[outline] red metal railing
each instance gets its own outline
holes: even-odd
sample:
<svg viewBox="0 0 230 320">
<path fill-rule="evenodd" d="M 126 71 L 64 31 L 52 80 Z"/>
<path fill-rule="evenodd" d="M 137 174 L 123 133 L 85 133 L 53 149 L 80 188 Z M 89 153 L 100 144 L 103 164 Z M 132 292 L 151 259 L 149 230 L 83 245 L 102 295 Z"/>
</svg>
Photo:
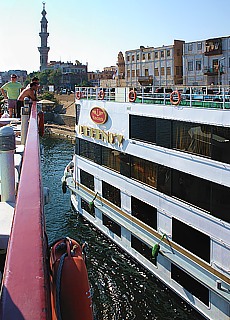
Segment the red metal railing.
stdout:
<svg viewBox="0 0 230 320">
<path fill-rule="evenodd" d="M 40 151 L 37 120 L 36 102 L 32 107 L 24 155 L 20 181 L 17 195 L 16 206 L 13 224 L 9 242 L 2 286 L 1 302 L 0 319 L 12 319 L 16 320 L 21 319 L 32 320 L 51 319 L 50 310 L 50 291 L 47 266 L 46 255 L 47 244 L 45 232 L 45 221 L 43 209 L 43 194 L 40 171 Z"/>
</svg>

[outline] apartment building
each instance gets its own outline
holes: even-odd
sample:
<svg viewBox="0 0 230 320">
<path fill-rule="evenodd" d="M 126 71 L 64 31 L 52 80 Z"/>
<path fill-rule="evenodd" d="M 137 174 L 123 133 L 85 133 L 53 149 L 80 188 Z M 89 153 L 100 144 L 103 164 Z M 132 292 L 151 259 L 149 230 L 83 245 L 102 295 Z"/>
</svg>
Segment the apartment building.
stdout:
<svg viewBox="0 0 230 320">
<path fill-rule="evenodd" d="M 180 40 L 175 40 L 173 45 L 158 47 L 159 48 L 139 46 L 141 47 L 139 49 L 131 50 L 125 52 L 125 77 L 127 86 L 136 87 L 140 85 L 148 86 L 149 85 L 156 87 L 167 86 L 171 86 L 175 84 L 183 84 L 183 47 L 184 41 Z"/>
</svg>

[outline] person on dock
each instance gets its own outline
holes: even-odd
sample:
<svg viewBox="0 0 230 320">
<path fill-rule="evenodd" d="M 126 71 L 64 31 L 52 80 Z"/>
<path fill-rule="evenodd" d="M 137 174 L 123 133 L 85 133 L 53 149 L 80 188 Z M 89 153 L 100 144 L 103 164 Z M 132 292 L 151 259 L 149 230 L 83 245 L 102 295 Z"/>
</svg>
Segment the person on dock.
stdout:
<svg viewBox="0 0 230 320">
<path fill-rule="evenodd" d="M 39 84 L 35 82 L 31 82 L 33 83 L 30 83 L 29 87 L 27 87 L 23 90 L 22 91 L 19 96 L 17 100 L 17 118 L 20 118 L 21 116 L 21 107 L 23 107 L 24 103 L 24 98 L 26 97 L 32 100 L 32 101 L 36 101 L 38 100 L 35 93 L 37 90 L 39 86 Z"/>
<path fill-rule="evenodd" d="M 16 114 L 16 112 L 17 100 L 20 94 L 22 88 L 22 84 L 21 83 L 17 81 L 17 76 L 16 74 L 12 74 L 11 77 L 11 81 L 10 81 L 6 83 L 0 88 L 1 92 L 4 97 L 4 98 L 8 100 L 8 106 L 9 116 L 11 117 Z"/>
<path fill-rule="evenodd" d="M 34 93 L 37 100 L 37 92 L 40 85 L 39 78 L 37 77 L 33 77 L 31 83 L 34 82 L 38 84 L 38 88 L 34 91 Z M 29 83 L 26 88 L 28 88 L 26 89 L 30 88 L 30 83 Z"/>
</svg>

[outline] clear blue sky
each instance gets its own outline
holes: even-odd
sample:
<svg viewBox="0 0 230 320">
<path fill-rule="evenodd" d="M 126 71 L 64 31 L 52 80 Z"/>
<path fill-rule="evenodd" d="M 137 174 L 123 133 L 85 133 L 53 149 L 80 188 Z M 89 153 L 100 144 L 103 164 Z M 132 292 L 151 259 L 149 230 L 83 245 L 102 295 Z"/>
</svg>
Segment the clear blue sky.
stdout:
<svg viewBox="0 0 230 320">
<path fill-rule="evenodd" d="M 230 0 L 144 0 L 55 0 L 45 0 L 48 24 L 48 44 L 50 48 L 48 60 L 74 61 L 78 60 L 84 64 L 88 62 L 88 71 L 102 70 L 106 66 L 116 65 L 118 52 L 139 48 L 140 45 L 154 47 L 173 44 L 174 39 L 184 40 L 187 42 L 201 40 L 214 37 L 230 36 Z M 43 6 L 41 0 L 0 0 L 1 6 L 1 11 L 0 27 L 1 31 L 0 62 L 0 71 L 7 71 L 11 69 L 22 69 L 30 72 L 39 70 L 40 60 L 38 49 L 40 42 L 39 32 L 41 28 L 40 23 Z"/>
</svg>

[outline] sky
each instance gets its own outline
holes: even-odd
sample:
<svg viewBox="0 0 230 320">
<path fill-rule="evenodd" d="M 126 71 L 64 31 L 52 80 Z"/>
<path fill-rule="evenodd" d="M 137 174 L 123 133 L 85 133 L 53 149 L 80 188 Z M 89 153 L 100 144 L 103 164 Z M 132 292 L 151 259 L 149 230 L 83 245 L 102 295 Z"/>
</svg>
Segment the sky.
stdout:
<svg viewBox="0 0 230 320">
<path fill-rule="evenodd" d="M 46 17 L 48 21 L 48 45 L 50 49 L 48 56 L 48 61 L 74 62 L 78 60 L 84 64 L 88 63 L 88 71 L 104 70 L 102 68 L 116 65 L 118 53 L 122 51 L 125 56 L 125 51 L 137 49 L 141 46 L 158 47 L 173 44 L 174 39 L 189 42 L 230 35 L 229 11 L 230 7 L 230 0 L 107 0 L 45 0 Z M 0 0 L 1 8 L 0 31 L 0 71 L 19 70 L 25 70 L 29 73 L 40 69 L 40 55 L 38 49 L 41 43 L 39 35 L 41 28 L 40 22 L 42 17 L 43 1 L 39 0 Z"/>
</svg>

